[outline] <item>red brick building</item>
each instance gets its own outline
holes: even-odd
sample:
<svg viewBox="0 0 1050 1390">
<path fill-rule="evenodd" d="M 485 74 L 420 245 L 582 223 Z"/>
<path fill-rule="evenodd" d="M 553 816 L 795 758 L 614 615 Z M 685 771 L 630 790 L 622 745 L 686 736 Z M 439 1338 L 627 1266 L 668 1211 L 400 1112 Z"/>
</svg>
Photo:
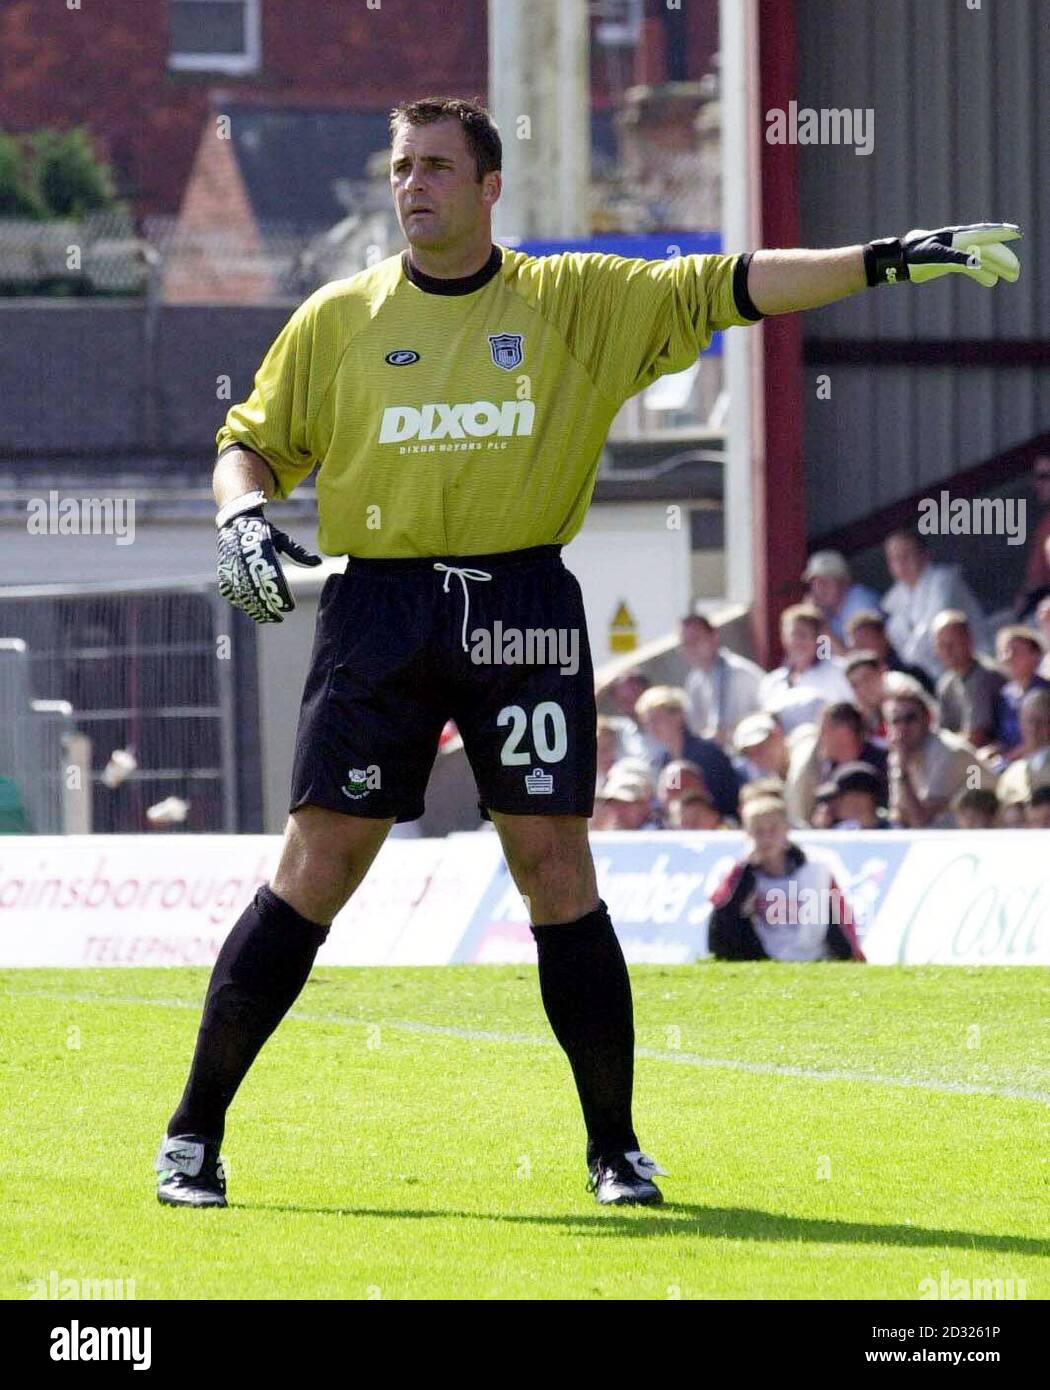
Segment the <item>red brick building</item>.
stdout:
<svg viewBox="0 0 1050 1390">
<path fill-rule="evenodd" d="M 375 119 L 406 94 L 442 91 L 484 96 L 487 88 L 487 0 L 316 0 L 54 0 L 8 0 L 0 9 L 0 128 L 15 133 L 85 124 L 116 171 L 119 190 L 139 215 L 177 213 L 209 116 L 226 105 L 350 112 Z M 661 0 L 597 0 L 592 5 L 592 91 L 597 112 L 615 105 L 617 92 L 633 81 L 696 80 L 708 71 L 717 45 L 717 0 L 691 0 L 675 10 Z"/>
</svg>

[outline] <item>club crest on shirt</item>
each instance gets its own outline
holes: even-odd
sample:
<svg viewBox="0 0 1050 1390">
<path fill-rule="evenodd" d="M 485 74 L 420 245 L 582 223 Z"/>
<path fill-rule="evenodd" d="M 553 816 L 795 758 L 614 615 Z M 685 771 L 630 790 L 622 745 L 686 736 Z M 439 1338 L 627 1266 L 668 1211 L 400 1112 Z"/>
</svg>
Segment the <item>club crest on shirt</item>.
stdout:
<svg viewBox="0 0 1050 1390">
<path fill-rule="evenodd" d="M 492 359 L 495 365 L 506 370 L 510 371 L 521 365 L 523 361 L 523 334 L 502 333 L 489 336 L 488 340 L 490 344 Z"/>
</svg>

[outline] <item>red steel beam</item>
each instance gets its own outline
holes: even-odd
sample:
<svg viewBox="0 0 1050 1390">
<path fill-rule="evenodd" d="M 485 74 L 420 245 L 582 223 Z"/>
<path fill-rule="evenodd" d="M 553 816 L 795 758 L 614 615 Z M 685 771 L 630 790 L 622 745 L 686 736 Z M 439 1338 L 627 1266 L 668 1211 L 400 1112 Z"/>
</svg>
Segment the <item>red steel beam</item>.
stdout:
<svg viewBox="0 0 1050 1390">
<path fill-rule="evenodd" d="M 763 326 L 764 426 L 765 450 L 756 452 L 753 463 L 754 526 L 753 533 L 754 597 L 751 616 L 753 649 L 763 665 L 775 665 L 779 660 L 778 618 L 784 607 L 797 599 L 806 553 L 806 530 L 802 403 L 803 377 L 801 316 L 794 314 L 767 319 Z M 760 128 L 766 130 L 765 114 L 772 108 L 787 110 L 788 102 L 797 96 L 796 24 L 795 0 L 781 0 L 776 4 L 758 4 Z M 772 145 L 762 139 L 760 152 L 762 247 L 798 247 L 801 233 L 797 145 Z"/>
</svg>

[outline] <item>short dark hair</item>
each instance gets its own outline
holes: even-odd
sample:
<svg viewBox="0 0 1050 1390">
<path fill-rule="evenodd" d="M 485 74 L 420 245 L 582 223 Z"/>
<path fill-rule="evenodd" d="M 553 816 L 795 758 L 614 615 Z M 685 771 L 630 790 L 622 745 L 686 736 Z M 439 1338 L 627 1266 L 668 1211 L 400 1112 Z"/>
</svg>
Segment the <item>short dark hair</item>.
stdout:
<svg viewBox="0 0 1050 1390">
<path fill-rule="evenodd" d="M 422 126 L 449 120 L 457 121 L 463 129 L 467 144 L 475 159 L 478 183 L 487 173 L 502 170 L 502 141 L 497 127 L 488 111 L 479 100 L 442 96 L 435 96 L 412 101 L 401 102 L 390 112 L 390 131 L 392 140 L 400 124 Z"/>
<path fill-rule="evenodd" d="M 957 793 L 951 802 L 951 809 L 955 811 L 966 810 L 995 819 L 998 809 L 998 801 L 995 793 L 987 789 L 975 788 L 966 788 Z"/>
<path fill-rule="evenodd" d="M 680 626 L 698 625 L 703 627 L 706 631 L 710 632 L 715 630 L 715 626 L 712 622 L 705 614 L 697 612 L 689 612 L 679 619 Z"/>
<path fill-rule="evenodd" d="M 906 525 L 892 531 L 885 537 L 884 545 L 894 539 L 907 541 L 913 544 L 922 552 L 927 553 L 929 548 L 924 535 L 913 525 Z"/>
<path fill-rule="evenodd" d="M 1035 788 L 1032 792 L 1028 802 L 1029 806 L 1033 807 L 1050 804 L 1050 784 L 1046 784 Z"/>
<path fill-rule="evenodd" d="M 844 701 L 830 703 L 823 711 L 822 717 L 824 721 L 850 727 L 858 738 L 862 738 L 865 730 L 863 717 L 859 709 L 853 703 Z"/>
</svg>

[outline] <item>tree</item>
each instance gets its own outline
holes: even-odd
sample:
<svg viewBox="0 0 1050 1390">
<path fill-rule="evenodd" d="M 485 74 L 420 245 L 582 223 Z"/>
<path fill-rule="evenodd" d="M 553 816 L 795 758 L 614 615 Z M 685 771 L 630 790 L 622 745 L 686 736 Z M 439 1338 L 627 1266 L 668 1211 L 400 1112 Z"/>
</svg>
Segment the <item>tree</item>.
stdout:
<svg viewBox="0 0 1050 1390">
<path fill-rule="evenodd" d="M 113 177 L 110 168 L 96 157 L 87 131 L 81 126 L 64 132 L 42 129 L 33 134 L 31 160 L 32 182 L 37 188 L 49 215 L 56 218 L 77 217 L 114 206 L 116 200 Z"/>
<path fill-rule="evenodd" d="M 23 145 L 20 140 L 0 131 L 0 217 L 14 217 L 40 219 L 46 216 L 46 210 L 27 170 Z"/>
</svg>

